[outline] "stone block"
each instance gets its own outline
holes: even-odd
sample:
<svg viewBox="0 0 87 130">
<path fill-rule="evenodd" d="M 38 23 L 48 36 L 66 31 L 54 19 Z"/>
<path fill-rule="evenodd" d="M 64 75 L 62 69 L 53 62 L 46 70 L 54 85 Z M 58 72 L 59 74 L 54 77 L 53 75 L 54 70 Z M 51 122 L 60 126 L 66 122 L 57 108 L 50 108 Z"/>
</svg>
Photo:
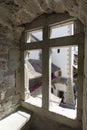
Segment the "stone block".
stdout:
<svg viewBox="0 0 87 130">
<path fill-rule="evenodd" d="M 15 74 L 10 75 L 8 77 L 8 81 L 9 87 L 14 87 L 15 85 Z"/>
<path fill-rule="evenodd" d="M 7 54 L 8 54 L 8 48 L 4 47 L 5 46 L 0 46 L 0 54 L 4 54 L 2 55 Z"/>
<path fill-rule="evenodd" d="M 12 106 L 12 101 L 8 100 L 10 101 L 4 103 L 3 106 L 5 116 L 11 113 L 13 109 Z"/>
<path fill-rule="evenodd" d="M 4 78 L 4 73 L 1 69 L 0 74 L 0 84 L 3 82 Z"/>
<path fill-rule="evenodd" d="M 1 104 L 0 105 L 0 112 L 3 112 L 4 110 Z"/>
<path fill-rule="evenodd" d="M 15 71 L 19 68 L 20 62 L 20 51 L 17 49 L 10 49 L 9 52 L 9 61 L 8 66 L 11 71 Z"/>
<path fill-rule="evenodd" d="M 15 82 L 16 78 L 15 80 L 16 76 L 15 78 L 15 72 L 13 73 L 9 72 L 5 74 L 5 81 L 8 85 L 9 88 L 15 87 Z"/>
<path fill-rule="evenodd" d="M 3 81 L 0 85 L 0 92 L 4 91 L 8 89 L 8 83 L 7 82 L 3 80 Z"/>
<path fill-rule="evenodd" d="M 2 119 L 5 115 L 4 111 L 0 111 L 0 119 Z"/>
<path fill-rule="evenodd" d="M 6 97 L 14 96 L 15 94 L 15 87 L 11 87 L 13 88 L 8 89 L 6 93 Z"/>
<path fill-rule="evenodd" d="M 16 72 L 16 93 L 20 93 L 21 91 L 21 73 L 20 72 Z"/>
<path fill-rule="evenodd" d="M 3 90 L 0 95 L 0 99 L 3 100 L 5 99 L 6 90 Z"/>
<path fill-rule="evenodd" d="M 0 59 L 2 59 L 7 60 L 8 58 L 8 53 L 0 53 Z"/>
<path fill-rule="evenodd" d="M 7 61 L 5 60 L 0 60 L 0 70 L 7 71 L 8 69 L 7 65 Z"/>
<path fill-rule="evenodd" d="M 14 105 L 19 104 L 20 96 L 19 95 L 15 95 L 14 97 L 13 95 L 12 104 L 16 104 Z"/>
<path fill-rule="evenodd" d="M 4 102 L 2 108 L 3 106 L 4 111 L 8 109 L 12 106 L 12 101 L 10 99 L 8 102 Z"/>
</svg>

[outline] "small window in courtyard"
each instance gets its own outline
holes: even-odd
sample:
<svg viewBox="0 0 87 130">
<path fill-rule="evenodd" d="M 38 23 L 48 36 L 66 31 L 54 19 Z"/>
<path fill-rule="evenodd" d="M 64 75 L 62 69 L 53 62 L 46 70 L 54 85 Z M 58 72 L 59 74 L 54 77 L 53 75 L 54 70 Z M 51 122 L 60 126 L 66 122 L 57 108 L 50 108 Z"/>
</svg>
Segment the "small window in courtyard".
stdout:
<svg viewBox="0 0 87 130">
<path fill-rule="evenodd" d="M 60 49 L 57 49 L 57 53 L 60 53 Z"/>
<path fill-rule="evenodd" d="M 42 41 L 42 29 L 40 30 L 36 30 L 27 32 L 27 43 L 30 43 L 35 42 Z"/>
<path fill-rule="evenodd" d="M 50 39 L 55 38 L 68 36 L 73 35 L 73 28 L 74 30 L 73 22 L 71 22 L 66 24 L 62 24 L 56 25 L 51 27 L 51 32 Z"/>
</svg>

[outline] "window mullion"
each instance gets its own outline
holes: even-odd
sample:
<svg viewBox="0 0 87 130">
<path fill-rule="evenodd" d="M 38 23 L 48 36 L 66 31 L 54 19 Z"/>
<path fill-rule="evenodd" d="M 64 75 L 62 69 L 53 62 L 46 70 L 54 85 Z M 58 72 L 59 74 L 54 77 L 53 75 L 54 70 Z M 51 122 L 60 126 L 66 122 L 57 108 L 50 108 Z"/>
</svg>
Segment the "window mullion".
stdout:
<svg viewBox="0 0 87 130">
<path fill-rule="evenodd" d="M 79 39 L 78 44 L 78 75 L 77 90 L 78 95 L 77 110 L 77 118 L 78 120 L 82 120 L 82 105 L 80 104 L 83 104 L 83 92 L 82 94 L 83 90 L 83 86 L 82 88 L 83 84 L 83 73 L 84 59 L 84 26 L 83 25 L 80 21 L 76 20 L 75 22 L 74 20 L 74 33 L 77 34 L 81 33 L 80 34 L 82 33 L 83 35 L 78 37 L 78 41 Z"/>
<path fill-rule="evenodd" d="M 50 98 L 49 93 L 51 86 L 50 88 L 51 84 L 51 63 L 50 52 L 48 44 L 50 44 L 46 41 L 49 39 L 50 31 L 50 30 L 47 24 L 47 18 L 45 22 L 46 22 L 44 29 L 43 27 L 43 36 L 44 44 L 48 45 L 46 46 L 44 46 L 42 50 L 42 72 L 43 70 L 42 84 L 43 88 L 42 86 L 42 96 L 43 94 L 42 98 L 43 96 L 42 101 L 42 107 L 47 110 L 49 109 L 49 96 Z"/>
<path fill-rule="evenodd" d="M 51 86 L 50 88 L 51 84 L 51 61 L 49 48 L 46 48 L 42 50 L 42 66 L 43 64 L 42 68 L 43 72 L 42 83 L 43 81 L 42 88 L 42 93 L 43 97 L 42 95 L 43 98 L 42 99 L 43 105 L 42 106 L 43 108 L 48 110 L 49 106 L 49 96 L 50 98 L 49 93 Z"/>
</svg>

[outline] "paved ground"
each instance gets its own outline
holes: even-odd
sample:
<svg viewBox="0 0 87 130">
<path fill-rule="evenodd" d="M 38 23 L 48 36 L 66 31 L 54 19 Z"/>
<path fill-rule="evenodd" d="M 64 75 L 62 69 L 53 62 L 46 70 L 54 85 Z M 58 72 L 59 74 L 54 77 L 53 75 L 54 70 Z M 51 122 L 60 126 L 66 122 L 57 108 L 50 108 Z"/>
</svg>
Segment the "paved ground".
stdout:
<svg viewBox="0 0 87 130">
<path fill-rule="evenodd" d="M 56 113 L 64 116 L 72 119 L 75 119 L 77 115 L 77 109 L 72 109 L 60 107 L 59 105 L 61 101 L 61 99 L 56 96 L 52 94 L 51 93 L 50 104 L 49 111 L 54 112 Z M 35 105 L 39 107 L 42 107 L 42 96 L 41 91 L 42 93 L 41 87 L 37 89 L 35 89 L 37 90 L 32 93 L 30 98 L 25 101 L 29 103 L 31 103 L 29 104 Z"/>
</svg>

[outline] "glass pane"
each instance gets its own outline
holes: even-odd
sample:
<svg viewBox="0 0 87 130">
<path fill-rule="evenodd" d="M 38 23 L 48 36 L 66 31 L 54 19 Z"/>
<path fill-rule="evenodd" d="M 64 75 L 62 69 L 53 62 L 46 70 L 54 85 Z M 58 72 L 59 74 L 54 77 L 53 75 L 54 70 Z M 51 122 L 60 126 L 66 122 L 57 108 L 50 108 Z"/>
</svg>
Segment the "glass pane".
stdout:
<svg viewBox="0 0 87 130">
<path fill-rule="evenodd" d="M 42 84 L 41 86 L 42 82 L 42 62 L 41 55 L 42 51 L 40 50 L 35 50 L 31 51 L 25 51 L 25 91 L 27 88 L 30 94 L 29 98 L 25 101 L 27 102 L 40 107 L 42 106 Z"/>
<path fill-rule="evenodd" d="M 68 36 L 73 35 L 73 30 L 74 24 L 71 22 L 72 23 L 62 24 L 54 26 L 51 27 L 51 32 L 50 39 L 55 38 Z"/>
<path fill-rule="evenodd" d="M 27 32 L 27 43 L 36 42 L 43 40 L 42 39 L 42 28 L 41 30 L 37 30 L 29 32 Z"/>
<path fill-rule="evenodd" d="M 65 47 L 51 48 L 52 51 L 51 56 L 51 61 L 52 67 L 51 76 L 51 80 L 50 97 L 49 110 L 62 115 L 72 119 L 75 119 L 77 115 L 77 83 L 78 67 L 78 47 L 76 46 L 67 46 L 69 47 Z"/>
</svg>

